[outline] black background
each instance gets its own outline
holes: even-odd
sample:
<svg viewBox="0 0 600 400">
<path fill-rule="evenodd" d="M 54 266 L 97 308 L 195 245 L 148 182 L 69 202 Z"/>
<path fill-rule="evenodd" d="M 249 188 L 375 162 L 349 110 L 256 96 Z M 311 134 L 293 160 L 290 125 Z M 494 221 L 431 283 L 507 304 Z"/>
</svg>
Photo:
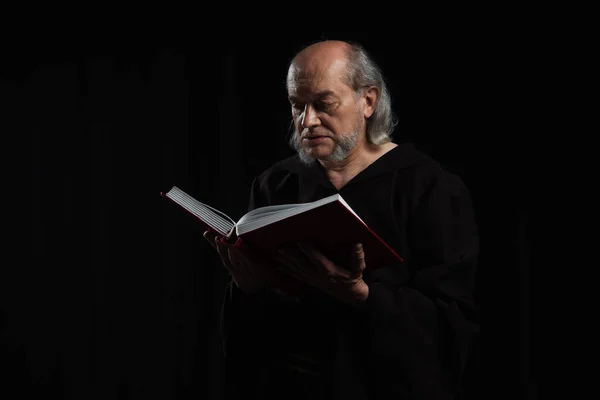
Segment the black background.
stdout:
<svg viewBox="0 0 600 400">
<path fill-rule="evenodd" d="M 244 32 L 203 38 L 200 32 L 130 33 L 112 37 L 101 34 L 57 38 L 41 34 L 24 42 L 10 42 L 4 50 L 0 79 L 3 102 L 4 159 L 8 161 L 4 191 L 25 210 L 5 217 L 17 221 L 12 250 L 19 252 L 2 267 L 0 359 L 2 391 L 15 398 L 106 399 L 220 399 L 221 363 L 218 317 L 226 276 L 213 251 L 202 238 L 202 228 L 158 195 L 175 184 L 235 218 L 244 214 L 251 179 L 275 161 L 292 154 L 287 145 L 289 110 L 284 86 L 287 63 L 299 47 L 321 38 L 361 40 L 384 69 L 400 120 L 397 138 L 411 141 L 464 178 L 472 193 L 481 234 L 481 254 L 476 293 L 482 321 L 480 341 L 468 368 L 465 399 L 534 398 L 537 367 L 530 358 L 533 353 L 530 295 L 526 146 L 531 132 L 526 122 L 531 56 L 526 43 L 509 36 L 507 31 L 462 32 L 417 30 L 407 34 L 314 31 L 279 35 Z"/>
</svg>

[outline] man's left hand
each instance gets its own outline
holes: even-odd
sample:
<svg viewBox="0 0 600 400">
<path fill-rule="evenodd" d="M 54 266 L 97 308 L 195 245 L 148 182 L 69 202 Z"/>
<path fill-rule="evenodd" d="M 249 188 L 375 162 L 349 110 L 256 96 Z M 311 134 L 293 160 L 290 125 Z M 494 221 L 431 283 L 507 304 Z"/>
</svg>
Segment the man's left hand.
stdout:
<svg viewBox="0 0 600 400">
<path fill-rule="evenodd" d="M 334 263 L 313 247 L 299 243 L 297 248 L 288 248 L 280 250 L 278 259 L 282 271 L 304 282 L 325 292 L 341 301 L 351 304 L 360 305 L 367 299 L 369 292 L 368 286 L 362 278 L 365 267 L 365 256 L 362 244 L 358 243 L 353 247 L 350 265 L 344 268 Z"/>
</svg>

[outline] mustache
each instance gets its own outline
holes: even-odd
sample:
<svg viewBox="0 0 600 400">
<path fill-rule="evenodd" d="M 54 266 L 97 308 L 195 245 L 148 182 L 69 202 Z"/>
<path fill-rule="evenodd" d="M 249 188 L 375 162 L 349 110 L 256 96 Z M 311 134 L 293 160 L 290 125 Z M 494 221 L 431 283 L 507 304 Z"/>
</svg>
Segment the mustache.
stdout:
<svg viewBox="0 0 600 400">
<path fill-rule="evenodd" d="M 331 135 L 327 134 L 323 134 L 316 132 L 306 132 L 299 134 L 301 133 L 296 132 L 296 136 L 301 139 L 307 138 L 322 137 L 326 137 L 333 138 Z"/>
</svg>

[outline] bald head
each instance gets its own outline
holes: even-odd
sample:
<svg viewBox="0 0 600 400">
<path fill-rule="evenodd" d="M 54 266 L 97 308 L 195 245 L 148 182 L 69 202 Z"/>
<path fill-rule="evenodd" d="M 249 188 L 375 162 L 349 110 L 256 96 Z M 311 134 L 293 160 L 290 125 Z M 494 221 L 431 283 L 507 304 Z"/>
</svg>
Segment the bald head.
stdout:
<svg viewBox="0 0 600 400">
<path fill-rule="evenodd" d="M 307 60 L 316 59 L 331 60 L 340 58 L 345 59 L 351 46 L 347 43 L 343 41 L 333 40 L 328 40 L 324 41 L 318 42 L 308 46 L 298 53 L 294 58 L 293 63 L 301 63 Z"/>
<path fill-rule="evenodd" d="M 301 82 L 309 78 L 319 80 L 330 74 L 341 77 L 347 77 L 347 69 L 348 55 L 351 48 L 350 44 L 342 41 L 332 40 L 328 40 L 311 44 L 298 53 L 291 62 L 288 72 L 287 81 L 288 87 L 295 87 Z"/>
</svg>

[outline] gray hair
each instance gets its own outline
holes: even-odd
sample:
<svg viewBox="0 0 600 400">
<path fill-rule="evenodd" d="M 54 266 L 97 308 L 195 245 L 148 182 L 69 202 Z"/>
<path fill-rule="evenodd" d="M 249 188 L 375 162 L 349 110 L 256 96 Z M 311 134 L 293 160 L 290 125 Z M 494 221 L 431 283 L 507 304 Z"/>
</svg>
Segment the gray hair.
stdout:
<svg viewBox="0 0 600 400">
<path fill-rule="evenodd" d="M 363 46 L 358 43 L 353 42 L 349 42 L 350 45 L 347 57 L 347 84 L 355 90 L 355 94 L 359 96 L 364 88 L 375 87 L 379 89 L 379 97 L 375 106 L 374 112 L 367 121 L 366 130 L 366 136 L 369 142 L 376 145 L 380 145 L 391 141 L 393 132 L 397 124 L 396 116 L 393 110 L 391 96 L 386 84 L 382 71 Z"/>
</svg>

